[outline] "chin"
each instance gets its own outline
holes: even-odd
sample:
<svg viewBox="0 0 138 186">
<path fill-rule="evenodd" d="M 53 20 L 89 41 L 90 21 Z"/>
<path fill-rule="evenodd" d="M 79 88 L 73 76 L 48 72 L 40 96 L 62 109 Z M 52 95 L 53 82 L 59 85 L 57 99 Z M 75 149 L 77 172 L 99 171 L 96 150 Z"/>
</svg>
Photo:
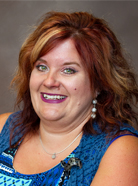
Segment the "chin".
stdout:
<svg viewBox="0 0 138 186">
<path fill-rule="evenodd" d="M 54 111 L 49 111 L 51 112 L 47 111 L 44 111 L 39 114 L 41 120 L 42 118 L 46 120 L 51 121 L 59 120 L 61 117 L 58 113 Z"/>
</svg>

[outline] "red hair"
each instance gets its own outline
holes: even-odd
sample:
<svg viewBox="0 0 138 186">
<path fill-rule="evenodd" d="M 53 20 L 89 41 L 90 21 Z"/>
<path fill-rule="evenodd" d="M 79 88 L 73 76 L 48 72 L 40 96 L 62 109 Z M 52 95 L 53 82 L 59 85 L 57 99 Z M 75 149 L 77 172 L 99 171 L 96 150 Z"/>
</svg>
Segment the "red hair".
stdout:
<svg viewBox="0 0 138 186">
<path fill-rule="evenodd" d="M 62 41 L 69 38 L 73 40 L 76 48 L 81 58 L 83 64 L 89 76 L 91 84 L 92 96 L 96 98 L 96 93 L 99 92 L 97 98 L 98 102 L 97 107 L 97 114 L 96 121 L 102 131 L 110 131 L 114 126 L 118 126 L 123 122 L 131 123 L 133 119 L 137 119 L 137 115 L 131 107 L 135 98 L 137 104 L 138 101 L 138 88 L 135 77 L 123 55 L 122 49 L 119 42 L 114 34 L 103 19 L 97 18 L 86 12 L 65 13 L 59 12 L 50 12 L 45 14 L 42 20 L 31 35 L 26 40 L 21 49 L 19 57 L 19 68 L 17 73 L 12 82 L 17 90 L 17 100 L 16 105 L 18 106 L 22 105 L 22 109 L 20 117 L 20 122 L 17 122 L 14 129 L 18 126 L 20 131 L 25 135 L 31 131 L 36 132 L 39 127 L 39 119 L 32 106 L 30 95 L 29 84 L 30 76 L 33 66 L 37 59 L 49 52 Z M 84 127 L 84 131 L 90 133 L 94 132 L 92 124 L 94 120 L 90 120 Z"/>
</svg>

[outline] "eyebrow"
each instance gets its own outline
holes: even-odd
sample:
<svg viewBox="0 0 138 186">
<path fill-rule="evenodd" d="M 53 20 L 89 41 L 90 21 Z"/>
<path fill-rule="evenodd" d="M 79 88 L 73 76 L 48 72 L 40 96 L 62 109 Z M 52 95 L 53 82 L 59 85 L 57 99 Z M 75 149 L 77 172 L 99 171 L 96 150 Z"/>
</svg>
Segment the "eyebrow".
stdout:
<svg viewBox="0 0 138 186">
<path fill-rule="evenodd" d="M 66 62 L 62 64 L 65 65 L 76 65 L 80 67 L 80 65 L 76 62 Z M 48 62 L 44 60 L 45 59 L 40 58 L 36 61 L 40 61 L 46 63 Z"/>
<path fill-rule="evenodd" d="M 71 64 L 76 65 L 80 67 L 80 65 L 76 62 L 66 62 L 62 65 L 73 65 Z"/>
<path fill-rule="evenodd" d="M 39 61 L 47 63 L 46 61 L 41 58 L 40 58 L 36 61 Z"/>
</svg>

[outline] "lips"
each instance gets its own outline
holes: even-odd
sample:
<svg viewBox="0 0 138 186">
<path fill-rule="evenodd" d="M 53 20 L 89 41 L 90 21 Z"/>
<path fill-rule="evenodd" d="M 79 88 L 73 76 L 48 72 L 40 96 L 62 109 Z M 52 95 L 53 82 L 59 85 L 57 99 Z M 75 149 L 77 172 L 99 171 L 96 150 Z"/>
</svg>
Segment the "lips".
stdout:
<svg viewBox="0 0 138 186">
<path fill-rule="evenodd" d="M 49 103 L 60 103 L 64 101 L 66 101 L 64 100 L 68 97 L 63 95 L 57 94 L 53 94 L 41 93 L 41 97 L 42 101 Z"/>
</svg>

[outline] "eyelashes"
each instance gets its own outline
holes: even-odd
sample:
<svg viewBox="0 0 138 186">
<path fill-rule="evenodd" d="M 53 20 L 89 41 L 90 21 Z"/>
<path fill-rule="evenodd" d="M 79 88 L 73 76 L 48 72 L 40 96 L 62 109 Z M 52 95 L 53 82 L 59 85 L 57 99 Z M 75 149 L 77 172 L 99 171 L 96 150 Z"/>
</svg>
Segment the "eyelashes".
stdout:
<svg viewBox="0 0 138 186">
<path fill-rule="evenodd" d="M 40 64 L 35 67 L 40 71 L 44 72 L 48 70 L 48 67 L 45 65 L 40 65 Z"/>
<path fill-rule="evenodd" d="M 64 68 L 61 72 L 68 75 L 73 74 L 74 74 L 78 71 L 76 70 L 75 69 L 70 67 L 65 67 L 67 68 Z M 36 65 L 36 67 L 39 71 L 44 72 L 49 71 L 49 69 L 46 65 L 40 64 L 38 65 Z"/>
<path fill-rule="evenodd" d="M 62 71 L 66 74 L 75 74 L 77 71 L 75 69 L 71 68 L 66 68 Z"/>
</svg>

